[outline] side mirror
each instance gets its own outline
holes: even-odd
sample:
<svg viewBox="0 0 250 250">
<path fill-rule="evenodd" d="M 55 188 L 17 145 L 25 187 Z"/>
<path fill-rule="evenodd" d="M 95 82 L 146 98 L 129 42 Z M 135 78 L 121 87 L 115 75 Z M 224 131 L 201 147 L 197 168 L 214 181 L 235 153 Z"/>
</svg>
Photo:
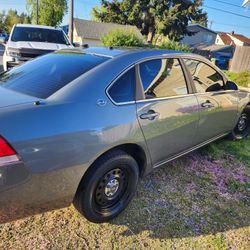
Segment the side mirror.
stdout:
<svg viewBox="0 0 250 250">
<path fill-rule="evenodd" d="M 8 38 L 8 36 L 6 37 L 5 38 L 3 42 L 5 44 L 7 44 L 9 36 Z"/>
<path fill-rule="evenodd" d="M 80 44 L 78 43 L 73 43 L 72 45 L 75 47 L 80 47 Z"/>
<path fill-rule="evenodd" d="M 206 93 L 207 92 L 219 91 L 222 90 L 222 86 L 218 83 L 214 83 L 216 84 L 213 84 L 206 89 Z"/>
<path fill-rule="evenodd" d="M 237 84 L 231 81 L 227 81 L 225 85 L 225 90 L 238 90 L 238 88 Z"/>
</svg>

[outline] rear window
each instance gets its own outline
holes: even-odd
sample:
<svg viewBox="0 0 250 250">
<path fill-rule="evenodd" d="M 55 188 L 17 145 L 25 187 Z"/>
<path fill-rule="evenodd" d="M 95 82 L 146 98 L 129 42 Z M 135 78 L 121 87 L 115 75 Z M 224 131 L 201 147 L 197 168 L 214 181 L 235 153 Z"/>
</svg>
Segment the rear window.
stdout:
<svg viewBox="0 0 250 250">
<path fill-rule="evenodd" d="M 20 41 L 40 42 L 52 43 L 63 44 L 69 45 L 69 41 L 61 30 L 57 30 L 40 28 L 24 27 L 15 27 L 11 37 L 11 41 L 17 42 Z"/>
<path fill-rule="evenodd" d="M 79 53 L 75 53 L 64 51 L 62 51 L 51 54 L 45 55 L 11 70 L 0 75 L 0 86 L 16 91 L 32 96 L 39 98 L 45 99 L 47 98 L 72 81 L 96 66 L 109 59 L 105 57 Z"/>
</svg>

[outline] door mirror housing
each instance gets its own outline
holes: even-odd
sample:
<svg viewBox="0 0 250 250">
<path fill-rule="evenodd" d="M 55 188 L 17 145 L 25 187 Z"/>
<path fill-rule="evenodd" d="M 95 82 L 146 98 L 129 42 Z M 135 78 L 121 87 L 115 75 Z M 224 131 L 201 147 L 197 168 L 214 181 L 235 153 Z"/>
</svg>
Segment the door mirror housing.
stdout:
<svg viewBox="0 0 250 250">
<path fill-rule="evenodd" d="M 225 85 L 225 90 L 238 90 L 238 88 L 237 84 L 231 81 L 227 81 Z"/>
<path fill-rule="evenodd" d="M 77 47 L 81 47 L 80 44 L 80 43 L 75 42 L 71 44 L 74 45 L 72 46 L 79 48 Z"/>
<path fill-rule="evenodd" d="M 218 83 L 214 83 L 216 84 L 213 84 L 206 89 L 206 92 L 210 92 L 219 91 L 223 90 L 221 85 Z"/>
<path fill-rule="evenodd" d="M 6 36 L 4 39 L 3 43 L 6 44 L 7 44 L 9 37 L 10 36 Z"/>
</svg>

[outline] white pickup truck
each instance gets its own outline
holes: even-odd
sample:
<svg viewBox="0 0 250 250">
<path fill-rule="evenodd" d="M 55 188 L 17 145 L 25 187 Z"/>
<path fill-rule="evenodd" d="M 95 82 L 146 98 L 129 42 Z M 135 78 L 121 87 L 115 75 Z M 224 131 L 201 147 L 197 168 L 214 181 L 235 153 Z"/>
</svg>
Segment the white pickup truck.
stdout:
<svg viewBox="0 0 250 250">
<path fill-rule="evenodd" d="M 3 57 L 3 62 L 4 72 L 12 68 L 38 56 L 58 50 L 73 47 L 70 43 L 66 35 L 62 29 L 46 26 L 37 25 L 21 24 L 17 24 L 13 26 L 13 27 L 8 40 L 6 44 L 5 51 Z"/>
</svg>

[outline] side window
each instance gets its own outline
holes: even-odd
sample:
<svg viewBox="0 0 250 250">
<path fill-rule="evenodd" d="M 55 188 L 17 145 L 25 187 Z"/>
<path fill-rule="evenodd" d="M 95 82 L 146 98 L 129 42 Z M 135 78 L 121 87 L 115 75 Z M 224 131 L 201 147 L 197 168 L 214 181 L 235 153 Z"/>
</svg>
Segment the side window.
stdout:
<svg viewBox="0 0 250 250">
<path fill-rule="evenodd" d="M 224 89 L 224 84 L 222 76 L 214 69 L 208 65 L 202 62 L 195 60 L 188 59 L 184 59 L 185 62 L 192 76 L 193 81 L 197 92 L 200 93 L 208 92 L 219 91 Z"/>
<path fill-rule="evenodd" d="M 120 77 L 119 78 L 110 88 L 108 91 L 108 92 L 110 96 L 116 103 L 120 103 L 134 101 L 135 99 L 135 90 L 136 82 L 135 73 L 135 69 L 133 66 L 133 68 L 129 70 Z"/>
<path fill-rule="evenodd" d="M 148 99 L 152 98 L 169 97 L 173 96 L 184 95 L 188 93 L 187 87 L 184 75 L 180 63 L 178 59 L 159 59 L 155 60 L 151 60 L 140 64 L 140 74 L 145 93 L 146 98 Z"/>
</svg>

